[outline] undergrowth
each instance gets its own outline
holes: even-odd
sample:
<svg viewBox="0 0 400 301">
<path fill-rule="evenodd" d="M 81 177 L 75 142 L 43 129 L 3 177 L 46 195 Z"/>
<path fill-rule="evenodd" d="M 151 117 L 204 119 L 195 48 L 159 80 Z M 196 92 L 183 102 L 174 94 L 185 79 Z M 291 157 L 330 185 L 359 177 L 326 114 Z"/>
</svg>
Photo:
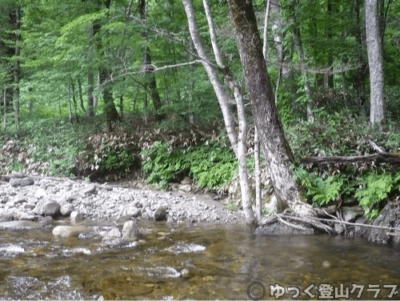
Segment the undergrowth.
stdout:
<svg viewBox="0 0 400 301">
<path fill-rule="evenodd" d="M 198 187 L 205 187 L 209 189 L 222 186 L 234 176 L 237 170 L 237 162 L 233 153 L 228 147 L 221 146 L 220 143 L 214 142 L 188 147 L 178 148 L 172 149 L 171 144 L 157 142 L 150 148 L 141 152 L 144 159 L 142 163 L 142 169 L 147 176 L 146 183 L 157 183 L 161 189 L 166 189 L 169 182 L 175 179 L 179 173 L 183 171 L 187 172 L 197 183 Z"/>
</svg>

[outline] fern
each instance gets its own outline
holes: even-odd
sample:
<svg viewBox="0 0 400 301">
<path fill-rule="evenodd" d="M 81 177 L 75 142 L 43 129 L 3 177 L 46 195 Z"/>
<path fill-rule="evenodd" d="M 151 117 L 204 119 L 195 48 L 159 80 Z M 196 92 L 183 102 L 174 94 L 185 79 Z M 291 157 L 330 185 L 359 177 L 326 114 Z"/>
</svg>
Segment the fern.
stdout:
<svg viewBox="0 0 400 301">
<path fill-rule="evenodd" d="M 362 188 L 356 192 L 355 196 L 359 201 L 361 207 L 366 210 L 366 213 L 369 213 L 370 207 L 374 205 L 387 198 L 392 189 L 394 180 L 390 174 L 386 173 L 380 175 L 375 173 L 370 173 L 367 177 L 365 182 Z M 396 176 L 396 181 L 400 180 Z"/>
</svg>

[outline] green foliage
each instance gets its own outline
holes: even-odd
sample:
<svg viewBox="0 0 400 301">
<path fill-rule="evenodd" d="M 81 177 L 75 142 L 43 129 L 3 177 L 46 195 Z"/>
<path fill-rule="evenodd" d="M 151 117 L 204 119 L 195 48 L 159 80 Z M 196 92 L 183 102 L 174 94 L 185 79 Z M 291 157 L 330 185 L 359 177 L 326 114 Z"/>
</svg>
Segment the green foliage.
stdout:
<svg viewBox="0 0 400 301">
<path fill-rule="evenodd" d="M 318 206 L 322 206 L 327 204 L 335 199 L 341 190 L 343 183 L 343 179 L 338 176 L 329 176 L 325 180 L 313 174 L 307 172 L 305 169 L 300 168 L 295 171 L 295 179 L 305 188 L 306 196 L 311 197 L 314 205 Z"/>
<path fill-rule="evenodd" d="M 94 159 L 94 163 L 98 166 L 101 171 L 106 171 L 110 172 L 121 171 L 124 175 L 130 171 L 133 164 L 134 164 L 135 160 L 134 156 L 128 152 L 126 148 L 122 147 L 113 147 L 107 143 L 102 143 L 102 148 L 98 155 L 96 155 Z"/>
<path fill-rule="evenodd" d="M 358 190 L 355 194 L 355 196 L 359 201 L 360 206 L 369 214 L 371 207 L 377 204 L 381 201 L 386 199 L 391 191 L 393 186 L 393 179 L 391 174 L 385 173 L 383 174 L 369 173 L 367 177 L 361 179 L 362 183 L 361 184 L 362 188 Z"/>
<path fill-rule="evenodd" d="M 186 171 L 198 182 L 198 186 L 210 189 L 217 186 L 222 186 L 234 176 L 237 171 L 237 164 L 234 154 L 230 149 L 215 142 L 207 144 L 201 144 L 193 147 L 172 149 L 169 144 L 161 143 L 157 142 L 149 149 L 142 151 L 142 155 L 145 159 L 142 164 L 143 171 L 148 175 L 146 181 L 148 183 L 157 183 L 163 189 L 167 188 L 168 182 L 174 179 L 179 172 Z"/>
<path fill-rule="evenodd" d="M 237 204 L 238 203 L 232 202 L 230 202 L 226 204 L 225 208 L 232 211 L 237 211 L 239 208 Z"/>
</svg>

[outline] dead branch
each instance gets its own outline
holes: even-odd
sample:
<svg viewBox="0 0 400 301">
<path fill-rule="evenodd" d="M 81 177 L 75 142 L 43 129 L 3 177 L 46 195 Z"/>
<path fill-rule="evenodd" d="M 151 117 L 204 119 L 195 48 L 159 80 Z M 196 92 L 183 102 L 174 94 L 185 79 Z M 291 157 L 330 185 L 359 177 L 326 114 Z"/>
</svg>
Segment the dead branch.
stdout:
<svg viewBox="0 0 400 301">
<path fill-rule="evenodd" d="M 310 164 L 315 163 L 323 165 L 336 164 L 344 164 L 359 163 L 372 162 L 379 163 L 400 164 L 400 155 L 381 152 L 380 153 L 362 156 L 338 156 L 328 157 L 324 156 L 318 157 L 306 157 L 300 160 L 300 164 Z"/>
<path fill-rule="evenodd" d="M 383 226 L 371 225 L 366 224 L 354 223 L 337 220 L 333 220 L 321 218 L 311 217 L 306 218 L 308 219 L 312 219 L 325 222 L 330 222 L 348 225 L 353 226 L 367 227 L 370 228 L 380 229 L 392 231 L 400 231 L 400 228 L 396 228 Z M 300 221 L 304 221 L 304 219 L 303 218 L 287 215 L 283 216 L 286 218 L 287 218 Z"/>
</svg>

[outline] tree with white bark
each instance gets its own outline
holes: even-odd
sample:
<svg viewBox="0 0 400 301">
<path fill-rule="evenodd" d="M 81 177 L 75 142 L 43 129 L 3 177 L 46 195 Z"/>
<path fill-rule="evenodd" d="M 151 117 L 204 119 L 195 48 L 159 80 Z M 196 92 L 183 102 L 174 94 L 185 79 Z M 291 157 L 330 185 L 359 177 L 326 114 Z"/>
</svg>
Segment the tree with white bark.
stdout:
<svg viewBox="0 0 400 301">
<path fill-rule="evenodd" d="M 246 163 L 246 155 L 247 149 L 246 145 L 247 127 L 243 98 L 238 86 L 231 73 L 228 67 L 224 65 L 217 42 L 214 25 L 211 14 L 211 10 L 207 0 L 203 0 L 203 4 L 205 10 L 210 33 L 210 37 L 216 64 L 212 63 L 208 57 L 201 41 L 198 28 L 192 1 L 190 0 L 182 0 L 188 20 L 189 29 L 193 44 L 199 57 L 202 61 L 207 74 L 216 94 L 223 116 L 229 139 L 232 147 L 235 152 L 239 165 L 239 174 L 243 208 L 246 218 L 246 223 L 252 227 L 256 225 L 256 220 L 252 209 Z M 234 101 L 226 94 L 218 77 L 217 70 L 222 71 L 234 97 Z M 233 102 L 236 106 L 239 122 L 239 129 L 237 134 L 233 118 L 230 107 Z"/>
<path fill-rule="evenodd" d="M 365 12 L 366 34 L 366 42 L 368 57 L 370 80 L 370 125 L 380 125 L 385 121 L 384 106 L 384 83 L 383 66 L 382 49 L 381 36 L 379 27 L 378 6 L 377 0 L 365 0 Z"/>
</svg>

